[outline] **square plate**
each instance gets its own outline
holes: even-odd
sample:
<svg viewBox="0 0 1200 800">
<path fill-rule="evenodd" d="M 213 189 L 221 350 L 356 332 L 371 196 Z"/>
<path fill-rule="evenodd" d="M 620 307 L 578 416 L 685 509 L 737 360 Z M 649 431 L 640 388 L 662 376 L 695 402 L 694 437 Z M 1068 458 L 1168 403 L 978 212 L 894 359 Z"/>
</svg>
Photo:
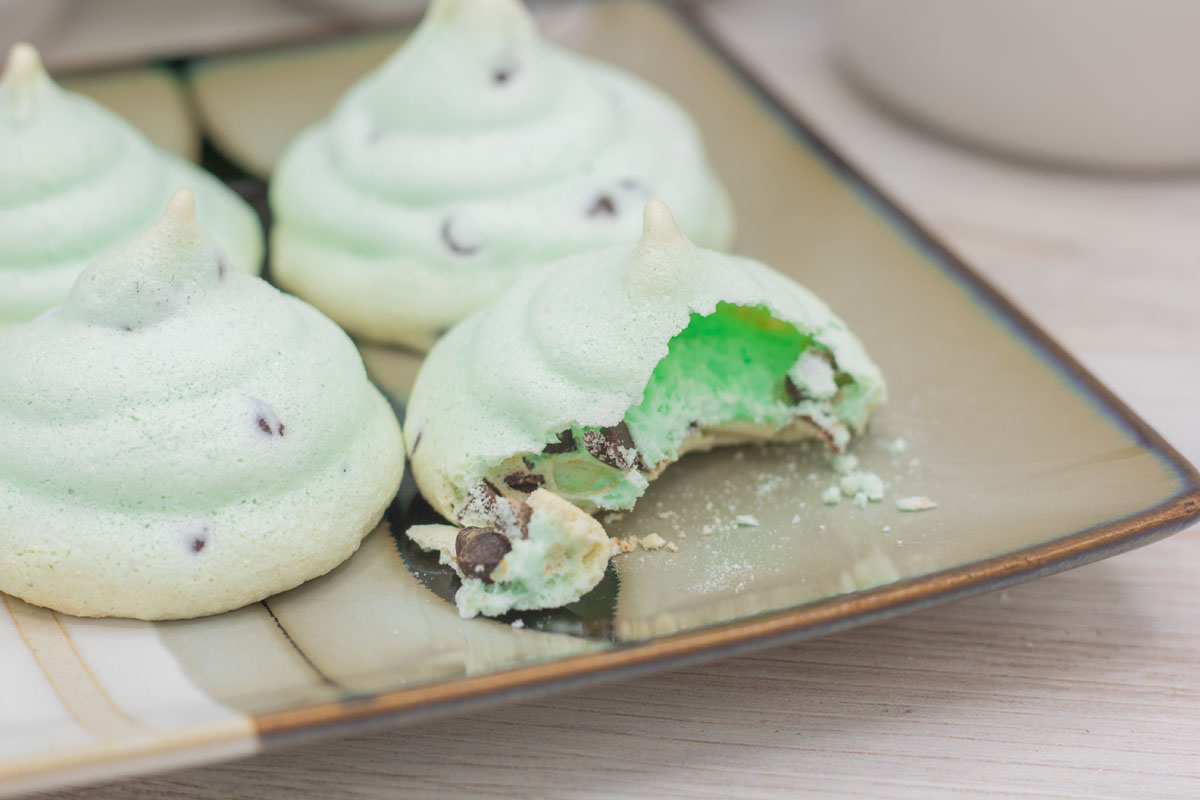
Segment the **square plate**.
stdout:
<svg viewBox="0 0 1200 800">
<path fill-rule="evenodd" d="M 1200 513 L 1200 475 L 1146 425 L 1006 301 L 896 207 L 708 40 L 687 14 L 640 1 L 554 7 L 541 15 L 545 31 L 572 46 L 641 74 L 676 97 L 698 120 L 719 173 L 730 188 L 740 220 L 738 249 L 795 276 L 827 300 L 859 335 L 889 378 L 892 399 L 853 450 L 865 466 L 885 477 L 890 495 L 882 504 L 823 506 L 819 494 L 836 479 L 814 447 L 750 447 L 689 456 L 653 485 L 636 510 L 607 526 L 616 535 L 660 533 L 679 549 L 618 556 L 600 588 L 567 610 L 463 622 L 447 599 L 453 579 L 396 533 L 426 512 L 409 487 L 356 555 L 329 575 L 265 602 L 217 617 L 170 623 L 75 619 L 4 597 L 0 609 L 0 791 L 12 792 L 238 755 L 307 738 L 459 711 L 478 704 L 513 700 L 588 680 L 606 680 L 824 633 L 1047 574 L 1139 546 L 1183 528 Z M 405 353 L 363 346 L 371 375 L 395 397 L 402 398 L 419 359 Z M 939 501 L 936 511 L 898 513 L 893 498 L 924 493 Z M 302 83 L 306 50 L 272 72 Z M 244 176 L 237 185 L 261 193 L 261 185 Z M 737 525 L 736 516 L 753 516 L 758 525 Z"/>
</svg>

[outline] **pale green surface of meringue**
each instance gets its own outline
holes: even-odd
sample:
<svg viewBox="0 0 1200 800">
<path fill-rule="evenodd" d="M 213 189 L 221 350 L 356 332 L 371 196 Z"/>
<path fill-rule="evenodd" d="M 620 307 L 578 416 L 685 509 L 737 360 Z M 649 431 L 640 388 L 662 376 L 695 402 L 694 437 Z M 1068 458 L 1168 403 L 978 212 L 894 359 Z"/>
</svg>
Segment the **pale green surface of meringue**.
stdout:
<svg viewBox="0 0 1200 800">
<path fill-rule="evenodd" d="M 150 226 L 175 191 L 185 187 L 195 192 L 198 217 L 221 246 L 233 270 L 257 274 L 261 267 L 263 235 L 256 213 L 225 185 L 199 167 L 157 148 L 128 123 L 90 99 L 61 89 L 46 73 L 34 48 L 26 43 L 13 46 L 0 81 L 0 334 L 63 302 L 76 278 L 92 259 Z"/>
<path fill-rule="evenodd" d="M 489 524 L 477 514 L 482 487 L 519 499 L 526 494 L 506 480 L 521 463 L 538 467 L 550 443 L 563 458 L 587 455 L 581 437 L 620 425 L 633 443 L 596 438 L 586 451 L 610 450 L 607 463 L 591 459 L 599 467 L 624 460 L 628 487 L 590 504 L 577 497 L 568 498 L 587 509 L 631 507 L 652 477 L 686 450 L 750 440 L 821 435 L 842 448 L 886 396 L 883 377 L 852 332 L 822 301 L 790 279 L 754 260 L 699 248 L 682 236 L 665 204 L 653 200 L 645 207 L 645 232 L 637 247 L 602 250 L 552 265 L 520 280 L 494 302 L 458 325 L 431 350 L 415 382 L 404 423 L 414 475 L 425 498 L 448 519 L 471 525 Z M 690 417 L 676 415 L 671 407 L 638 410 L 653 379 L 669 389 L 662 396 L 684 405 L 706 387 L 679 383 L 655 371 L 672 350 L 672 342 L 695 318 L 713 315 L 724 306 L 765 311 L 772 325 L 785 324 L 796 331 L 794 365 L 778 361 L 771 396 L 763 398 L 753 419 L 737 409 L 751 408 L 733 376 L 713 376 L 727 401 L 702 403 L 719 414 L 712 429 L 688 429 Z M 670 457 L 665 462 L 634 465 L 637 455 L 656 450 Z M 826 354 L 833 368 L 826 375 L 809 362 L 815 352 Z M 564 449 L 558 437 L 563 430 L 576 430 L 576 442 Z M 766 385 L 768 376 L 755 376 L 749 385 Z M 708 363 L 730 364 L 728 356 Z M 701 353 L 695 345 L 680 351 Z M 665 430 L 663 419 L 678 429 Z"/>
<path fill-rule="evenodd" d="M 0 590 L 70 614 L 154 619 L 199 616 L 239 607 L 323 574 L 349 556 L 378 521 L 397 489 L 405 461 L 399 427 L 391 408 L 366 377 L 360 357 L 348 337 L 317 310 L 251 276 L 232 271 L 195 218 L 192 193 L 181 190 L 153 226 L 92 262 L 71 289 L 66 303 L 0 339 Z"/>
<path fill-rule="evenodd" d="M 681 228 L 699 244 L 723 249 L 732 243 L 734 220 L 727 194 L 713 173 L 694 123 L 672 99 L 633 76 L 543 42 L 520 0 L 435 0 L 421 25 L 395 55 L 349 90 L 328 118 L 296 137 L 272 179 L 272 269 L 279 284 L 316 304 L 351 332 L 372 339 L 426 348 L 440 332 L 491 300 L 519 275 L 571 254 L 636 241 L 643 204 L 654 196 L 674 207 Z"/>
</svg>

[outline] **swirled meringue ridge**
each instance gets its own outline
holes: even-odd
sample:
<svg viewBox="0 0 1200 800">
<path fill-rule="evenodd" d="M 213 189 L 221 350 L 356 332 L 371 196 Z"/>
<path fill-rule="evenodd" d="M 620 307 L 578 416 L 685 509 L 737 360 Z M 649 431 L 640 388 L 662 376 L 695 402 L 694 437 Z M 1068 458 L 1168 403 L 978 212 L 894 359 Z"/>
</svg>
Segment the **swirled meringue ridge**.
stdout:
<svg viewBox="0 0 1200 800">
<path fill-rule="evenodd" d="M 35 49 L 26 43 L 13 46 L 0 83 L 0 334 L 63 302 L 76 278 L 93 258 L 142 231 L 155 220 L 174 191 L 183 186 L 195 191 L 198 218 L 212 233 L 232 269 L 254 274 L 260 270 L 263 232 L 253 209 L 209 173 L 156 147 L 125 121 L 87 98 L 61 89 L 45 72 Z"/>
<path fill-rule="evenodd" d="M 388 404 L 369 383 L 354 345 L 331 321 L 306 304 L 251 276 L 232 272 L 192 215 L 192 194 L 180 191 L 161 220 L 133 240 L 92 262 L 71 289 L 67 302 L 0 340 L 0 590 L 73 615 L 155 618 L 191 617 L 236 608 L 324 573 L 350 555 L 377 521 L 397 489 L 404 462 L 398 425 Z"/>
<path fill-rule="evenodd" d="M 283 157 L 272 182 L 273 272 L 280 284 L 318 305 L 353 334 L 427 347 L 435 334 L 493 298 L 519 274 L 567 255 L 637 240 L 642 206 L 651 195 L 672 204 L 682 229 L 699 244 L 722 249 L 731 243 L 734 217 L 725 191 L 713 173 L 694 125 L 675 101 L 631 75 L 544 43 L 518 0 L 435 0 L 422 24 L 393 58 L 350 90 L 328 118 L 299 136 Z"/>
</svg>

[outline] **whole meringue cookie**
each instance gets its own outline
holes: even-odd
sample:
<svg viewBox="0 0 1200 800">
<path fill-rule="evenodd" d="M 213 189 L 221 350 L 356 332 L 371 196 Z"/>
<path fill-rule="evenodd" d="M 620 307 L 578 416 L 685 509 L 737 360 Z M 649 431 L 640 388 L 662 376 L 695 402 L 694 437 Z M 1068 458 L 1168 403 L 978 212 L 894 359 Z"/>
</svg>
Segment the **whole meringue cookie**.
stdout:
<svg viewBox="0 0 1200 800">
<path fill-rule="evenodd" d="M 523 277 L 492 303 L 459 324 L 433 347 L 417 376 L 404 425 L 414 476 L 423 495 L 444 517 L 477 533 L 457 538 L 420 529 L 412 538 L 458 564 L 465 583 L 457 598 L 461 613 L 501 613 L 508 608 L 537 608 L 548 597 L 560 602 L 562 584 L 589 590 L 604 572 L 583 559 L 534 563 L 528 538 L 549 554 L 594 534 L 577 520 L 535 530 L 534 498 L 548 492 L 586 512 L 631 509 L 653 479 L 687 452 L 751 441 L 790 441 L 820 436 L 833 452 L 841 452 L 887 395 L 883 377 L 856 337 L 822 301 L 789 278 L 756 261 L 697 247 L 680 233 L 666 205 L 653 200 L 645 206 L 643 237 L 634 249 L 619 247 L 578 256 Z M 487 542 L 492 559 L 467 558 L 486 567 L 478 576 L 462 566 L 466 542 Z M 507 551 L 493 533 L 510 540 Z"/>
<path fill-rule="evenodd" d="M 349 556 L 378 521 L 397 490 L 405 460 L 399 426 L 389 405 L 368 380 L 353 342 L 320 312 L 254 277 L 230 271 L 214 243 L 195 220 L 192 194 L 184 189 L 151 228 L 92 262 L 73 286 L 65 303 L 0 339 L 0 591 L 74 615 L 155 619 L 191 617 L 233 609 L 325 573 Z"/>
<path fill-rule="evenodd" d="M 24 43 L 13 46 L 0 82 L 0 334 L 62 303 L 82 270 L 96 256 L 148 227 L 158 216 L 174 191 L 183 186 L 195 191 L 198 217 L 214 236 L 230 269 L 257 274 L 261 267 L 263 236 L 259 220 L 251 207 L 209 173 L 152 145 L 143 135 L 119 117 L 86 97 L 65 91 L 48 76 L 34 47 Z"/>
<path fill-rule="evenodd" d="M 353 334 L 425 349 L 445 329 L 492 299 L 519 275 L 568 255 L 637 240 L 642 205 L 652 196 L 667 200 L 675 210 L 681 228 L 698 244 L 724 249 L 733 241 L 734 220 L 727 194 L 710 167 L 694 123 L 672 99 L 633 76 L 544 43 L 520 0 L 434 0 L 420 26 L 392 58 L 352 88 L 326 119 L 298 136 L 284 155 L 272 179 L 272 270 L 280 285 L 314 303 Z"/>
</svg>

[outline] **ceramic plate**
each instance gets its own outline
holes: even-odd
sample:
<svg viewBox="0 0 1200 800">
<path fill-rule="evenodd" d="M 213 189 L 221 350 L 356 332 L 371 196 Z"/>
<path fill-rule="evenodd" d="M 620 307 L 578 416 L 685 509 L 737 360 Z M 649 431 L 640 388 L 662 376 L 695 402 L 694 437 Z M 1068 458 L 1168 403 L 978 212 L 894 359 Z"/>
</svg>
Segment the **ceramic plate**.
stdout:
<svg viewBox="0 0 1200 800">
<path fill-rule="evenodd" d="M 160 624 L 72 619 L 7 598 L 0 606 L 0 785 L 9 792 L 244 754 L 306 738 L 419 719 L 593 680 L 605 680 L 827 632 L 1061 570 L 1153 541 L 1183 527 L 1200 512 L 1200 476 L 1172 449 L 1014 308 L 916 225 L 707 41 L 685 16 L 646 2 L 613 2 L 594 5 L 556 5 L 541 17 L 545 31 L 571 46 L 621 65 L 664 87 L 695 114 L 740 216 L 738 249 L 792 274 L 827 299 L 858 333 L 889 377 L 892 399 L 854 450 L 863 463 L 888 481 L 888 499 L 864 508 L 822 505 L 819 495 L 835 478 L 816 447 L 750 447 L 689 456 L 653 485 L 636 510 L 608 526 L 617 535 L 658 533 L 678 548 L 618 556 L 599 589 L 567 610 L 461 621 L 448 600 L 454 578 L 406 543 L 397 531 L 430 512 L 407 485 L 382 524 L 347 563 L 321 579 L 237 612 L 204 619 Z M 206 64 L 192 75 L 219 77 L 204 93 L 204 116 L 227 126 L 213 141 L 228 143 L 223 162 L 210 152 L 208 163 L 235 177 L 238 153 L 253 155 L 249 169 L 262 169 L 289 131 L 266 127 L 319 116 L 322 106 L 273 110 L 270 103 L 232 105 L 220 87 L 306 80 L 306 68 L 330 74 L 331 50 L 307 48 L 279 55 L 287 69 L 262 54 Z M 412 355 L 363 346 L 371 374 L 401 404 L 418 361 Z M 925 494 L 937 501 L 937 510 L 902 514 L 894 499 Z M 335 46 L 365 70 L 370 60 L 343 41 Z M 244 174 L 235 185 L 261 199 L 262 185 Z M 255 131 L 239 150 L 237 128 Z M 334 86 L 312 99 L 331 103 Z"/>
</svg>

